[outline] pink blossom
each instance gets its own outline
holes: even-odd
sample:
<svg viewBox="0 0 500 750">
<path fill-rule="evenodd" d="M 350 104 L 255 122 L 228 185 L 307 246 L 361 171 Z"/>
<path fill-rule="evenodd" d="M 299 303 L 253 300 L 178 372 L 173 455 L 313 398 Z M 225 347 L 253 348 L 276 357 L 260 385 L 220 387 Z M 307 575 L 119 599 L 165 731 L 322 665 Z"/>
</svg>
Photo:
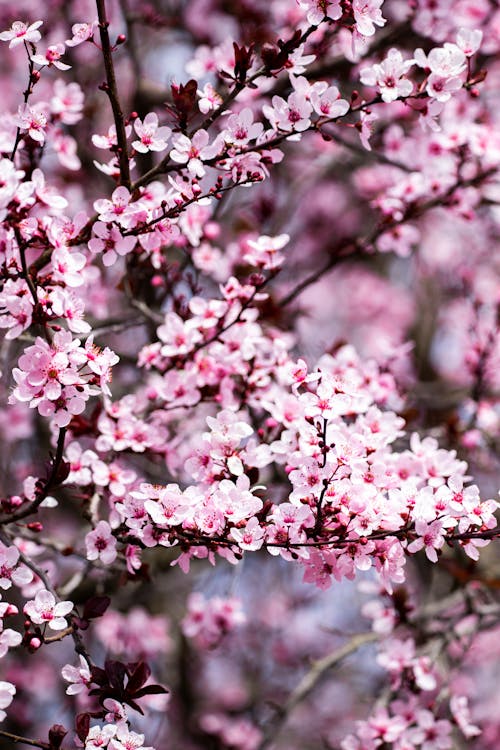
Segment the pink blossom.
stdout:
<svg viewBox="0 0 500 750">
<path fill-rule="evenodd" d="M 4 681 L 0 681 L 0 722 L 4 720 L 6 716 L 6 712 L 3 710 L 9 706 L 13 699 L 13 697 L 16 693 L 16 687 L 12 683 Z"/>
<path fill-rule="evenodd" d="M 71 30 L 72 30 L 73 37 L 66 41 L 66 45 L 70 47 L 76 46 L 92 38 L 97 24 L 96 21 L 91 23 L 78 23 L 73 25 Z"/>
<path fill-rule="evenodd" d="M 28 601 L 25 605 L 23 611 L 29 617 L 33 623 L 41 625 L 46 624 L 53 630 L 62 630 L 69 626 L 65 617 L 69 614 L 73 608 L 73 603 L 70 601 L 63 601 L 57 602 L 53 594 L 45 589 L 41 589 L 37 593 L 34 600 Z"/>
<path fill-rule="evenodd" d="M 80 667 L 74 667 L 68 664 L 67 664 L 62 668 L 61 672 L 63 679 L 72 684 L 67 687 L 66 692 L 69 695 L 75 695 L 88 690 L 91 683 L 91 676 L 88 664 L 87 663 L 83 656 L 80 656 Z"/>
<path fill-rule="evenodd" d="M 414 64 L 414 60 L 404 60 L 400 51 L 394 48 L 389 50 L 387 57 L 383 61 L 383 62 L 361 70 L 360 77 L 361 82 L 370 86 L 377 86 L 380 90 L 383 101 L 387 102 L 391 102 L 401 97 L 406 97 L 410 96 L 413 90 L 413 83 L 405 77 L 407 72 Z"/>
<path fill-rule="evenodd" d="M 58 43 L 48 47 L 44 54 L 41 53 L 31 56 L 31 60 L 38 65 L 45 66 L 53 66 L 63 71 L 69 70 L 71 66 L 68 65 L 60 60 L 61 57 L 64 53 L 65 49 L 64 44 Z"/>
<path fill-rule="evenodd" d="M 384 0 L 353 0 L 352 7 L 357 31 L 364 36 L 373 36 L 375 33 L 375 26 L 383 27 L 387 21 L 382 16 L 381 7 Z"/>
<path fill-rule="evenodd" d="M 319 25 L 326 17 L 335 20 L 339 19 L 342 15 L 341 0 L 297 0 L 298 5 L 307 13 L 306 17 L 309 24 L 314 25 Z"/>
<path fill-rule="evenodd" d="M 100 520 L 93 531 L 88 533 L 85 538 L 86 551 L 87 559 L 92 560 L 100 559 L 106 565 L 113 563 L 117 556 L 116 545 L 116 540 L 112 533 L 110 525 L 107 521 Z"/>
<path fill-rule="evenodd" d="M 171 129 L 165 126 L 159 127 L 157 114 L 152 112 L 146 115 L 143 122 L 138 117 L 134 122 L 134 129 L 139 139 L 132 142 L 133 149 L 141 153 L 146 153 L 149 151 L 162 151 L 166 149 L 168 140 L 171 134 Z"/>
<path fill-rule="evenodd" d="M 9 48 L 13 48 L 18 45 L 24 42 L 35 43 L 41 39 L 41 33 L 37 30 L 43 23 L 43 21 L 37 21 L 28 26 L 26 23 L 19 21 L 15 21 L 12 25 L 10 30 L 1 32 L 0 37 L 0 41 L 9 41 Z"/>
</svg>

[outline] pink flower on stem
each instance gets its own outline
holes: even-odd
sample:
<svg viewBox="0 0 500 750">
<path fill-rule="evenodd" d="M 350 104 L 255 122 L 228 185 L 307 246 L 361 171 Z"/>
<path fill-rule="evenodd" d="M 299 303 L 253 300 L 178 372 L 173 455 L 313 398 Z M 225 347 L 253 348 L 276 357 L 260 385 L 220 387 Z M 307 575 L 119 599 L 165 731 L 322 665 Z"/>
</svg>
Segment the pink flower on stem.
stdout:
<svg viewBox="0 0 500 750">
<path fill-rule="evenodd" d="M 4 681 L 0 681 L 0 722 L 4 720 L 6 716 L 4 709 L 8 707 L 11 703 L 16 692 L 16 688 L 12 683 Z"/>
<path fill-rule="evenodd" d="M 75 695 L 85 691 L 89 688 L 91 681 L 91 676 L 89 667 L 83 656 L 80 656 L 80 667 L 74 667 L 68 664 L 62 668 L 61 672 L 62 678 L 71 684 L 67 687 L 66 692 L 69 695 Z"/>
<path fill-rule="evenodd" d="M 37 64 L 43 66 L 53 66 L 63 71 L 69 70 L 71 66 L 65 63 L 61 62 L 60 58 L 64 54 L 65 48 L 63 43 L 57 43 L 59 44 L 52 45 L 48 47 L 44 54 L 31 55 L 31 60 Z"/>
<path fill-rule="evenodd" d="M 239 528 L 233 527 L 231 530 L 231 535 L 241 549 L 245 550 L 254 551 L 260 549 L 264 543 L 265 530 L 260 526 L 257 518 L 254 515 L 246 524 L 244 528 Z"/>
<path fill-rule="evenodd" d="M 353 0 L 352 5 L 353 14 L 356 24 L 356 30 L 363 36 L 373 36 L 375 33 L 375 26 L 383 27 L 387 21 L 383 17 L 380 8 L 385 0 Z"/>
<path fill-rule="evenodd" d="M 71 30 L 73 35 L 71 39 L 65 41 L 68 47 L 74 47 L 92 38 L 97 24 L 96 21 L 91 23 L 78 23 L 73 25 Z"/>
<path fill-rule="evenodd" d="M 415 531 L 420 536 L 407 546 L 407 551 L 413 553 L 424 548 L 427 557 L 430 561 L 435 563 L 438 559 L 437 552 L 444 544 L 444 537 L 441 533 L 443 529 L 443 523 L 438 520 L 428 523 L 422 520 L 415 521 Z"/>
<path fill-rule="evenodd" d="M 19 21 L 15 21 L 12 25 L 10 30 L 1 32 L 0 37 L 0 41 L 9 41 L 9 48 L 13 48 L 18 45 L 24 42 L 29 42 L 34 44 L 41 39 L 41 35 L 38 29 L 43 23 L 43 21 L 37 21 L 28 26 L 26 23 Z"/>
<path fill-rule="evenodd" d="M 113 563 L 117 556 L 116 545 L 116 540 L 112 533 L 111 527 L 107 521 L 101 520 L 97 525 L 93 531 L 88 533 L 85 538 L 87 560 L 95 560 L 100 559 L 106 565 Z"/>
<path fill-rule="evenodd" d="M 342 17 L 342 9 L 340 0 L 296 0 L 301 9 L 306 10 L 306 17 L 309 24 L 314 25 L 318 25 L 326 18 L 337 20 Z"/>
<path fill-rule="evenodd" d="M 23 586 L 30 582 L 33 578 L 33 574 L 29 568 L 23 564 L 19 564 L 19 551 L 14 545 L 6 546 L 0 543 L 0 589 L 7 590 L 14 584 L 17 586 Z"/>
<path fill-rule="evenodd" d="M 195 133 L 191 139 L 180 133 L 175 134 L 172 139 L 172 143 L 174 147 L 170 153 L 171 159 L 178 163 L 187 165 L 188 170 L 192 176 L 200 178 L 205 175 L 205 169 L 202 161 L 215 155 L 213 148 L 208 146 L 209 142 L 209 136 L 206 130 L 200 129 Z"/>
<path fill-rule="evenodd" d="M 49 591 L 45 589 L 41 589 L 37 593 L 34 600 L 28 601 L 25 605 L 23 611 L 31 620 L 35 624 L 42 625 L 46 624 L 53 630 L 64 630 L 68 625 L 65 616 L 69 614 L 73 608 L 73 603 L 69 601 L 56 602 L 54 595 Z"/>
<path fill-rule="evenodd" d="M 138 117 L 134 123 L 134 129 L 139 138 L 131 143 L 136 152 L 145 153 L 149 151 L 162 151 L 166 149 L 168 140 L 172 132 L 170 128 L 166 126 L 159 127 L 157 113 L 148 113 L 142 122 Z"/>
<path fill-rule="evenodd" d="M 404 60 L 400 51 L 396 49 L 390 49 L 387 56 L 381 63 L 362 69 L 360 75 L 360 79 L 363 84 L 370 86 L 377 86 L 380 91 L 383 101 L 387 102 L 391 102 L 401 97 L 406 97 L 410 96 L 413 90 L 413 83 L 405 77 L 407 72 L 414 64 L 414 60 Z"/>
<path fill-rule="evenodd" d="M 88 241 L 89 250 L 93 253 L 103 253 L 102 257 L 103 263 L 106 267 L 112 266 L 116 261 L 119 256 L 124 256 L 133 250 L 136 243 L 136 238 L 130 235 L 124 237 L 117 226 L 112 224 L 107 224 L 101 221 L 97 221 L 93 227 L 93 232 L 97 236 Z"/>
<path fill-rule="evenodd" d="M 18 107 L 18 116 L 14 119 L 21 130 L 25 130 L 32 139 L 42 145 L 45 140 L 45 129 L 47 125 L 47 118 L 43 111 L 39 107 L 31 107 L 27 103 Z"/>
</svg>

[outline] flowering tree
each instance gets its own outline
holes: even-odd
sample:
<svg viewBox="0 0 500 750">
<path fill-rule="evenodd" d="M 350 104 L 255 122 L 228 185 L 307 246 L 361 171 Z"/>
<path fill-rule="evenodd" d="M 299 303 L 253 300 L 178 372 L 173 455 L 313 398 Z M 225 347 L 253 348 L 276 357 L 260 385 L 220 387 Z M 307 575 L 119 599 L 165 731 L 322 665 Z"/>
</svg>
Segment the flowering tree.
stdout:
<svg viewBox="0 0 500 750">
<path fill-rule="evenodd" d="M 217 0 L 47 2 L 21 1 L 0 4 L 4 109 L 0 127 L 1 494 L 0 511 L 0 712 L 2 747 L 25 745 L 51 750 L 279 749 L 399 750 L 495 747 L 500 739 L 496 669 L 500 623 L 496 502 L 500 422 L 498 309 L 500 11 L 495 0 L 280 0 L 228 3 Z"/>
</svg>

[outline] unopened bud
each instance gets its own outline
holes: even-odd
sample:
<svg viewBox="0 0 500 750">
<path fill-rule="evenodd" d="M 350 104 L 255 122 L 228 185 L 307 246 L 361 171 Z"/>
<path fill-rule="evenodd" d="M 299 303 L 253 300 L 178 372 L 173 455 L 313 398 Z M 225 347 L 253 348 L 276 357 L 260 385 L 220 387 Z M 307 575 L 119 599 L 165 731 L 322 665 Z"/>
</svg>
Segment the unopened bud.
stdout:
<svg viewBox="0 0 500 750">
<path fill-rule="evenodd" d="M 119 45 L 123 44 L 126 40 L 126 36 L 123 34 L 119 34 L 117 37 L 115 44 L 118 45 Z"/>
<path fill-rule="evenodd" d="M 27 524 L 27 528 L 32 531 L 36 533 L 40 532 L 43 530 L 43 526 L 41 522 L 32 522 Z"/>
</svg>

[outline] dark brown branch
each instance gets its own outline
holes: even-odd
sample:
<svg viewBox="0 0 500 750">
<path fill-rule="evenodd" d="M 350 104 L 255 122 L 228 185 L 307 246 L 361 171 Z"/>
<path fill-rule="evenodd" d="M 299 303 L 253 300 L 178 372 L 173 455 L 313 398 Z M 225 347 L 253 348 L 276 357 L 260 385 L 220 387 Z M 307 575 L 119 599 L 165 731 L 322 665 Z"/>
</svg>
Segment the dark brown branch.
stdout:
<svg viewBox="0 0 500 750">
<path fill-rule="evenodd" d="M 105 4 L 105 0 L 96 0 L 98 16 L 100 37 L 107 82 L 102 87 L 108 96 L 112 109 L 117 139 L 117 153 L 120 170 L 120 184 L 130 188 L 130 171 L 127 144 L 127 140 L 123 115 L 119 99 L 112 55 L 113 51 L 110 41 L 108 31 L 109 23 L 107 16 Z"/>
<path fill-rule="evenodd" d="M 50 750 L 50 746 L 49 743 L 25 737 L 11 733 L 4 730 L 0 730 L 0 737 L 4 737 L 10 740 L 15 743 L 19 743 L 27 745 L 34 747 L 42 748 L 44 750 Z"/>
</svg>

